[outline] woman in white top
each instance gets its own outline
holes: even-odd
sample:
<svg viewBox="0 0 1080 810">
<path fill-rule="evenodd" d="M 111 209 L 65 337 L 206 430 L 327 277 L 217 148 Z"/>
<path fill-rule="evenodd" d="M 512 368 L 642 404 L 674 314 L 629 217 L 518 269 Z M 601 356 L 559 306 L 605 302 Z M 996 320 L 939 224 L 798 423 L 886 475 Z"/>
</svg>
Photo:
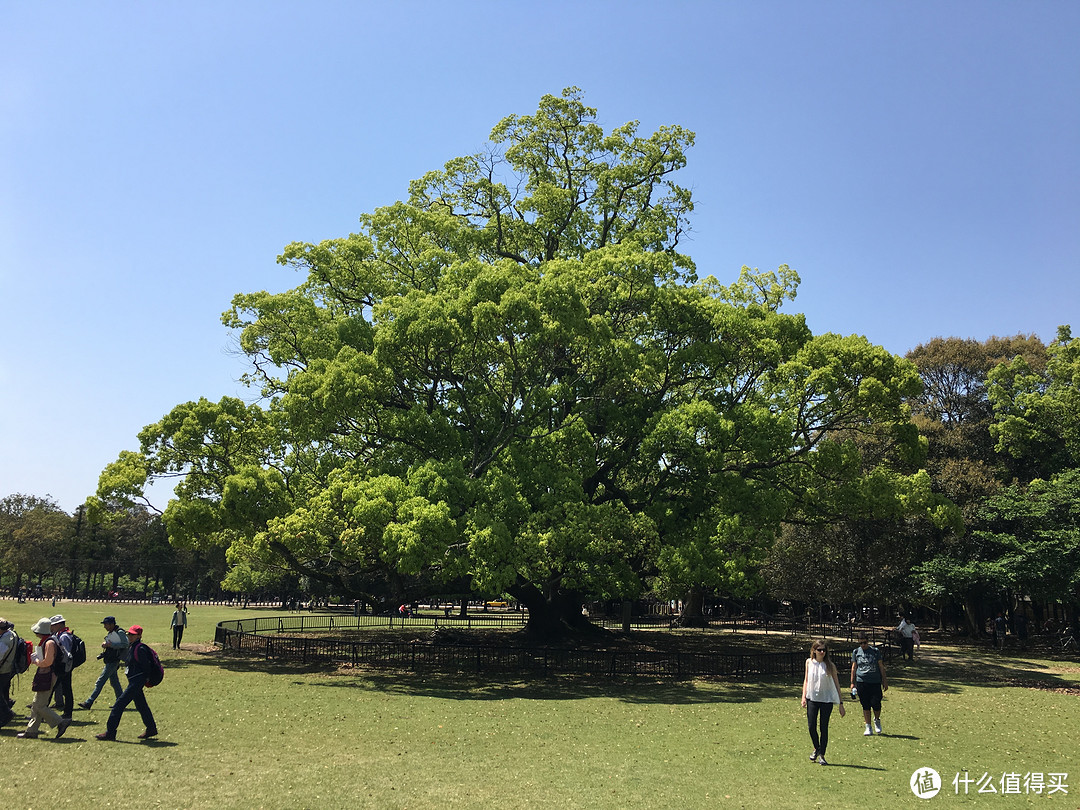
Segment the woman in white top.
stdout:
<svg viewBox="0 0 1080 810">
<path fill-rule="evenodd" d="M 801 704 L 806 709 L 810 736 L 815 749 L 809 758 L 811 762 L 817 761 L 822 765 L 828 765 L 825 756 L 828 741 L 828 727 L 833 705 L 838 703 L 840 716 L 844 717 L 846 712 L 840 692 L 837 669 L 829 657 L 826 641 L 822 639 L 811 643 L 810 656 L 806 662 Z M 820 721 L 820 735 L 817 728 Z"/>
</svg>

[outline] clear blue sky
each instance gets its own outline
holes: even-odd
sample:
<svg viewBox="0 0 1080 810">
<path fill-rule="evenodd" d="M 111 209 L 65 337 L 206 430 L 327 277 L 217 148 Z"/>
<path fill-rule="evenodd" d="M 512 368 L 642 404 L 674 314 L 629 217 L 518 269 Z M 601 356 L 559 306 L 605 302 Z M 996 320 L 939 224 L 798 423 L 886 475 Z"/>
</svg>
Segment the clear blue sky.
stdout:
<svg viewBox="0 0 1080 810">
<path fill-rule="evenodd" d="M 408 181 L 454 157 L 482 150 L 491 127 L 506 114 L 533 112 L 541 95 L 579 85 L 607 129 L 636 118 L 645 132 L 673 122 L 697 131 L 697 144 L 680 179 L 698 200 L 688 249 L 702 274 L 732 281 L 743 264 L 768 270 L 787 262 L 803 277 L 792 311 L 804 311 L 814 332 L 860 333 L 900 355 L 939 334 L 979 338 L 1025 332 L 1051 341 L 1059 324 L 1074 323 L 1080 285 L 1080 2 L 768 2 L 591 0 L 587 2 L 308 2 L 187 0 L 182 3 L 2 3 L 0 14 L 0 493 L 51 494 L 69 512 L 95 491 L 98 472 L 175 404 L 203 396 L 254 395 L 235 382 L 245 368 L 219 318 L 236 292 L 287 289 L 302 280 L 274 262 L 286 243 L 338 237 L 356 229 L 358 215 L 404 197 Z"/>
</svg>

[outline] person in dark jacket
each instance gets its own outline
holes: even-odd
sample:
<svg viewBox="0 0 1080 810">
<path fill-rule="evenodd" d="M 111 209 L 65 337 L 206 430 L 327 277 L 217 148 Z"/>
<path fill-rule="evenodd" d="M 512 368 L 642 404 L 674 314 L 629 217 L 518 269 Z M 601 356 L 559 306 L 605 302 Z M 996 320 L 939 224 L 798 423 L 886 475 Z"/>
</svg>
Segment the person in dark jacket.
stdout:
<svg viewBox="0 0 1080 810">
<path fill-rule="evenodd" d="M 11 709 L 13 702 L 10 696 L 10 685 L 15 673 L 15 658 L 18 651 L 15 647 L 17 636 L 14 630 L 14 625 L 3 618 L 0 618 L 0 726 L 4 725 L 10 721 L 14 716 Z"/>
<path fill-rule="evenodd" d="M 134 701 L 145 726 L 145 732 L 137 736 L 141 739 L 148 739 L 156 736 L 158 732 L 153 714 L 146 700 L 144 689 L 151 663 L 149 651 L 142 642 L 143 627 L 133 624 L 127 631 L 129 645 L 125 659 L 128 683 L 126 688 L 114 705 L 107 721 L 105 732 L 95 735 L 100 740 L 115 740 L 117 729 L 126 707 Z"/>
<path fill-rule="evenodd" d="M 84 701 L 80 702 L 79 706 L 89 710 L 101 692 L 105 684 L 109 683 L 114 692 L 115 700 L 119 700 L 123 692 L 117 672 L 129 646 L 126 631 L 119 627 L 114 616 L 106 616 L 102 622 L 107 635 L 101 645 L 102 653 L 97 657 L 104 662 L 102 670 L 89 697 Z"/>
</svg>

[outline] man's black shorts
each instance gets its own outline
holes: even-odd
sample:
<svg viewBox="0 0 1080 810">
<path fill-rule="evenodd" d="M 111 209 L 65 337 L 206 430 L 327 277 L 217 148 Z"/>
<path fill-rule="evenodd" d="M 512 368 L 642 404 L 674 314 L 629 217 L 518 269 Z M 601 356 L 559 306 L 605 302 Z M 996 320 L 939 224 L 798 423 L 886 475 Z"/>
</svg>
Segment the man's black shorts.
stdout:
<svg viewBox="0 0 1080 810">
<path fill-rule="evenodd" d="M 858 693 L 858 697 L 861 705 L 864 710 L 875 710 L 880 711 L 882 702 L 882 684 L 857 681 L 856 685 Z"/>
</svg>

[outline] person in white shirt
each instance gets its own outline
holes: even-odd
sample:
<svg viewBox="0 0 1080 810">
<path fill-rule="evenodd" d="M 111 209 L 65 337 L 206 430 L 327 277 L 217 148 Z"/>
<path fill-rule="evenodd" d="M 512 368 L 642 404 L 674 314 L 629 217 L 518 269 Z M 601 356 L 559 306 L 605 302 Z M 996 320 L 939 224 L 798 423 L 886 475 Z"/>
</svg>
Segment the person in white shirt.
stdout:
<svg viewBox="0 0 1080 810">
<path fill-rule="evenodd" d="M 903 616 L 896 629 L 898 634 L 901 648 L 901 659 L 906 658 L 912 662 L 914 659 L 914 635 L 916 631 L 916 627 L 914 623 L 910 622 L 908 616 Z"/>
<path fill-rule="evenodd" d="M 171 624 L 173 635 L 173 650 L 179 650 L 184 630 L 188 622 L 186 603 L 178 601 L 172 617 Z"/>
<path fill-rule="evenodd" d="M 844 717 L 846 713 L 840 691 L 837 669 L 829 657 L 827 643 L 823 639 L 813 642 L 810 651 L 810 657 L 806 662 L 801 704 L 806 709 L 809 731 L 814 750 L 810 757 L 811 762 L 818 762 L 822 765 L 828 765 L 825 756 L 828 743 L 828 727 L 833 705 L 838 703 L 840 716 Z"/>
</svg>

